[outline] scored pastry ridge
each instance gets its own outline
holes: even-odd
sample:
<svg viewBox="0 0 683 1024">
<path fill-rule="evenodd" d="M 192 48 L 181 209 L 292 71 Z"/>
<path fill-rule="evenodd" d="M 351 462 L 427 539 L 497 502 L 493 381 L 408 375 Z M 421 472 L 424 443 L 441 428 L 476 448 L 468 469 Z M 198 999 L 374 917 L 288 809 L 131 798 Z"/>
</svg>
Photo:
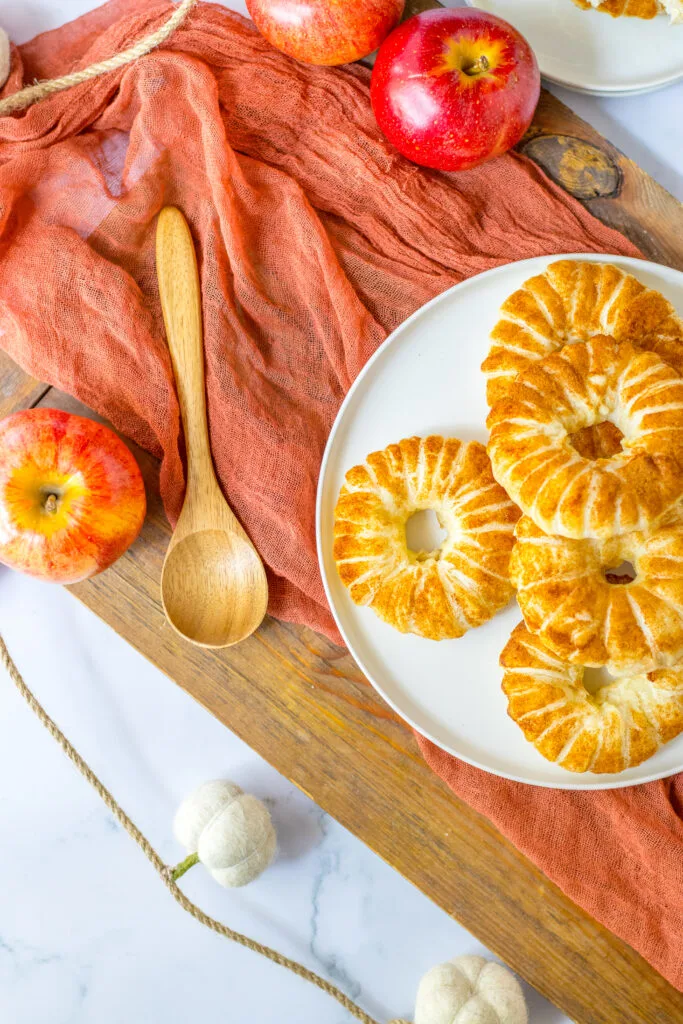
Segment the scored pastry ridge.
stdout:
<svg viewBox="0 0 683 1024">
<path fill-rule="evenodd" d="M 611 672 L 644 671 L 671 666 L 683 658 L 683 511 L 679 508 L 666 525 L 601 541 L 590 539 L 576 540 L 546 535 L 526 516 L 516 526 L 516 541 L 510 564 L 511 578 L 517 589 L 517 598 L 528 629 L 540 637 L 553 652 L 566 661 L 586 666 L 606 666 Z M 633 564 L 635 576 L 631 582 L 609 575 L 625 561 Z"/>
<path fill-rule="evenodd" d="M 501 655 L 500 663 L 504 670 L 502 688 L 508 699 L 508 713 L 543 757 L 572 772 L 616 773 L 639 764 L 656 753 L 658 749 L 683 731 L 683 667 L 659 669 L 646 674 L 627 674 L 590 694 L 583 683 L 584 668 L 562 660 L 551 652 L 539 637 L 531 634 L 522 621 L 513 631 Z"/>
<path fill-rule="evenodd" d="M 672 304 L 660 293 L 645 286 L 632 275 L 612 264 L 573 260 L 559 260 L 550 264 L 543 273 L 529 279 L 503 302 L 498 320 L 491 333 L 491 347 L 481 367 L 487 378 L 487 399 L 490 406 L 505 397 L 515 378 L 532 363 L 568 344 L 589 340 L 596 335 L 607 335 L 657 354 L 683 375 L 683 324 Z"/>
<path fill-rule="evenodd" d="M 570 344 L 530 365 L 512 384 L 506 397 L 495 404 L 486 421 L 491 433 L 488 448 L 495 478 L 520 507 L 545 533 L 575 538 L 591 537 L 604 539 L 636 530 L 643 530 L 666 513 L 683 495 L 683 379 L 656 355 L 601 335 L 589 341 Z M 615 425 L 622 435 L 621 450 L 608 458 L 591 459 L 578 452 L 571 442 L 575 433 L 606 420 Z"/>
<path fill-rule="evenodd" d="M 672 24 L 683 22 L 683 0 L 573 0 L 576 6 L 588 10 L 592 8 L 616 18 L 621 16 L 634 17 L 649 20 L 660 14 L 669 14 Z"/>
<path fill-rule="evenodd" d="M 494 480 L 485 447 L 481 444 L 433 435 L 425 438 L 411 437 L 372 454 L 348 472 L 335 508 L 333 553 L 339 575 L 355 604 L 370 606 L 380 618 L 402 632 L 411 632 L 435 640 L 460 637 L 470 628 L 483 624 L 510 601 L 514 591 L 509 579 L 509 561 L 518 509 Z M 412 513 L 431 508 L 448 534 L 438 551 L 417 553 L 408 549 L 405 526 Z"/>
</svg>

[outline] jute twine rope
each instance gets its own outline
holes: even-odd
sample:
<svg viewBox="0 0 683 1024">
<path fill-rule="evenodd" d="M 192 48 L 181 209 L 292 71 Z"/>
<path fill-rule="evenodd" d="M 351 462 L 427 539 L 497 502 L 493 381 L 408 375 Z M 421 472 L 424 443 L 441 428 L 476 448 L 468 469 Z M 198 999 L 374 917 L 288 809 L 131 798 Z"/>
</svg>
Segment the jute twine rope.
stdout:
<svg viewBox="0 0 683 1024">
<path fill-rule="evenodd" d="M 196 855 L 191 855 L 175 867 L 166 865 L 150 843 L 47 713 L 24 681 L 3 640 L 0 635 L 0 659 L 13 683 L 30 708 L 77 769 L 96 791 L 109 810 L 142 850 L 177 903 L 198 921 L 213 931 L 283 967 L 314 985 L 336 1000 L 362 1024 L 379 1024 L 376 1020 L 366 1013 L 341 990 L 305 966 L 254 940 L 230 928 L 206 914 L 187 897 L 179 887 L 176 880 L 197 861 Z M 389 1024 L 408 1024 L 404 1020 L 396 1019 Z"/>
<path fill-rule="evenodd" d="M 55 93 L 95 78 L 124 66 L 143 56 L 164 42 L 178 27 L 184 20 L 192 7 L 196 4 L 197 0 L 183 0 L 165 23 L 156 31 L 141 39 L 128 49 L 87 67 L 55 79 L 37 82 L 24 88 L 0 101 L 0 116 L 12 113 L 25 108 Z"/>
</svg>

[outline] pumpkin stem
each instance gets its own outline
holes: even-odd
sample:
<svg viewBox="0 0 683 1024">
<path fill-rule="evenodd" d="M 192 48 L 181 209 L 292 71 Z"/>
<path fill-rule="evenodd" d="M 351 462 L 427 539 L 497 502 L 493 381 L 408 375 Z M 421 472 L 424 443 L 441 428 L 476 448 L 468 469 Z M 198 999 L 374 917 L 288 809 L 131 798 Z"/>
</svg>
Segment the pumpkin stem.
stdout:
<svg viewBox="0 0 683 1024">
<path fill-rule="evenodd" d="M 171 876 L 175 882 L 199 861 L 198 855 L 196 852 L 191 854 L 172 869 Z"/>
</svg>

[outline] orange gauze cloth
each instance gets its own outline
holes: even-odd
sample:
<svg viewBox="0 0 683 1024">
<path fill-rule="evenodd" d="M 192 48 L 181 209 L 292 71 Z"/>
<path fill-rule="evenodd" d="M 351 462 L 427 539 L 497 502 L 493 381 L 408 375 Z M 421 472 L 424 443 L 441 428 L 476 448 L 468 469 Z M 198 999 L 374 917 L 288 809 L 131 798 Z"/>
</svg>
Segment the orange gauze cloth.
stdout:
<svg viewBox="0 0 683 1024">
<path fill-rule="evenodd" d="M 528 786 L 498 778 L 450 756 L 420 736 L 417 741 L 428 764 L 460 798 L 484 815 L 576 903 L 634 948 L 678 989 L 683 991 L 683 774 L 642 786 L 595 792 L 561 791 Z"/>
<path fill-rule="evenodd" d="M 26 371 L 77 396 L 162 460 L 160 489 L 170 519 L 177 517 L 184 488 L 179 419 L 159 307 L 154 260 L 155 218 L 162 205 L 175 204 L 187 214 L 198 246 L 204 312 L 208 401 L 214 460 L 227 496 L 269 567 L 272 613 L 336 636 L 317 567 L 314 528 L 315 489 L 324 443 L 345 392 L 380 342 L 415 309 L 456 282 L 500 264 L 542 254 L 583 251 L 639 255 L 625 238 L 601 224 L 515 152 L 457 177 L 421 170 L 397 156 L 376 129 L 368 98 L 369 72 L 358 66 L 332 69 L 303 66 L 272 50 L 245 20 L 216 5 L 200 4 L 164 47 L 127 68 L 53 96 L 18 115 L 0 119 L 0 344 Z M 676 984 L 683 985 L 680 957 L 682 835 L 673 782 L 608 794 L 564 794 L 504 783 L 423 745 L 428 761 L 463 797 L 487 815 L 579 903 L 637 948 Z M 16 50 L 6 94 L 35 79 L 54 77 L 117 53 L 163 23 L 172 7 L 156 0 L 116 0 Z"/>
<path fill-rule="evenodd" d="M 214 459 L 228 498 L 270 569 L 272 613 L 335 635 L 317 564 L 314 529 L 315 491 L 323 447 L 338 408 L 352 381 L 386 335 L 422 304 L 460 280 L 503 263 L 540 254 L 589 250 L 638 255 L 631 245 L 551 184 L 532 163 L 513 153 L 458 177 L 421 170 L 395 154 L 375 126 L 368 95 L 369 71 L 355 65 L 331 70 L 301 65 L 271 49 L 246 20 L 217 5 L 199 4 L 165 46 L 129 67 L 48 98 L 19 115 L 0 118 L 0 343 L 25 369 L 81 399 L 162 459 L 162 496 L 171 520 L 178 514 L 183 491 L 178 412 L 160 314 L 154 260 L 155 218 L 163 204 L 177 204 L 188 217 L 198 246 L 203 297 L 209 413 Z M 26 81 L 54 76 L 124 49 L 168 18 L 170 5 L 146 0 L 114 0 L 95 11 L 22 47 L 5 94 Z"/>
</svg>

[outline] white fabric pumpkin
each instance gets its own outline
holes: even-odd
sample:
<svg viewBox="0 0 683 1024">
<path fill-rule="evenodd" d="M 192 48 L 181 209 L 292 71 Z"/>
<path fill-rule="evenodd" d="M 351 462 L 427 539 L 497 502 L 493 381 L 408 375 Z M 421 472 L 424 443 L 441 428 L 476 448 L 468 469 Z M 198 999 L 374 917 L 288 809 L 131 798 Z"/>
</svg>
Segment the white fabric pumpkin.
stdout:
<svg viewBox="0 0 683 1024">
<path fill-rule="evenodd" d="M 182 802 L 176 814 L 173 826 L 175 837 L 191 853 L 195 853 L 217 882 L 226 888 L 243 886 L 258 877 L 272 861 L 276 851 L 276 835 L 268 810 L 264 804 L 254 796 L 245 793 L 234 783 L 224 780 L 214 780 L 203 784 Z"/>
<path fill-rule="evenodd" d="M 524 996 L 519 982 L 509 970 L 501 965 L 479 956 L 462 956 L 433 967 L 422 979 L 418 989 L 414 1024 L 527 1024 L 528 1016 Z"/>
</svg>

